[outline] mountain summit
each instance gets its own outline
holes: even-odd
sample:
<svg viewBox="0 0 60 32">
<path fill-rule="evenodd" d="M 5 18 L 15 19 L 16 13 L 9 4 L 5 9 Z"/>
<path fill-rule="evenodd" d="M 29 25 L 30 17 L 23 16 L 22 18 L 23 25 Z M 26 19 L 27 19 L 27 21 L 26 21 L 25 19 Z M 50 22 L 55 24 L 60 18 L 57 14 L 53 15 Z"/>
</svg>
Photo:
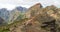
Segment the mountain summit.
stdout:
<svg viewBox="0 0 60 32">
<path fill-rule="evenodd" d="M 30 9 L 34 8 L 34 9 L 38 8 L 42 8 L 42 7 L 41 3 L 38 3 L 36 4 L 29 8 L 32 8 Z"/>
<path fill-rule="evenodd" d="M 28 18 L 29 16 L 29 18 L 34 16 L 39 13 L 39 11 L 43 8 L 41 4 L 39 3 L 36 4 L 29 8 L 27 13 L 26 14 Z"/>
</svg>

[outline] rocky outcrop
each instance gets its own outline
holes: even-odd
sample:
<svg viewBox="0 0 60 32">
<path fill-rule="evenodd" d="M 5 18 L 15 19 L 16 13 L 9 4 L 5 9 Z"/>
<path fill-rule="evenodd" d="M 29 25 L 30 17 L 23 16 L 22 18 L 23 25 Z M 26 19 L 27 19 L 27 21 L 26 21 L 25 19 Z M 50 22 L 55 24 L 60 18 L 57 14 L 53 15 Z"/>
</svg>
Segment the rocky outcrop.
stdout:
<svg viewBox="0 0 60 32">
<path fill-rule="evenodd" d="M 30 18 L 31 17 L 36 16 L 34 15 L 38 14 L 42 7 L 43 6 L 39 3 L 36 4 L 29 8 L 26 14 L 26 17 Z"/>
<path fill-rule="evenodd" d="M 48 6 L 44 8 L 42 7 L 42 5 L 39 3 L 29 8 L 28 12 L 29 11 L 27 16 L 29 15 L 31 19 L 31 20 L 28 21 L 26 23 L 28 24 L 26 24 L 27 26 L 25 27 L 25 30 L 28 31 L 28 32 L 31 31 L 32 32 L 34 31 L 34 29 L 36 29 L 37 26 L 39 28 L 39 32 L 43 32 L 43 31 L 45 32 L 58 32 L 59 31 L 58 27 L 60 27 L 60 24 L 59 24 L 60 20 L 59 19 L 60 19 L 59 15 L 60 16 L 59 10 L 60 11 L 59 8 L 55 7 L 54 5 Z M 36 22 L 37 21 L 38 22 L 37 24 L 39 25 L 36 26 L 36 24 L 34 25 L 34 22 Z M 33 31 L 31 26 L 33 26 Z M 29 28 L 26 28 L 26 27 L 29 27 Z M 31 26 L 28 25 L 31 25 Z M 37 31 L 38 31 L 38 28 Z M 31 23 L 29 24 L 29 23 Z M 38 24 L 39 23 L 39 24 Z M 36 26 L 36 27 L 35 26 Z M 34 27 L 35 27 L 35 28 Z M 27 30 L 26 29 L 27 29 Z M 30 29 L 31 29 L 31 30 Z M 35 30 L 36 31 L 36 30 Z M 45 30 L 45 31 L 44 31 Z"/>
</svg>

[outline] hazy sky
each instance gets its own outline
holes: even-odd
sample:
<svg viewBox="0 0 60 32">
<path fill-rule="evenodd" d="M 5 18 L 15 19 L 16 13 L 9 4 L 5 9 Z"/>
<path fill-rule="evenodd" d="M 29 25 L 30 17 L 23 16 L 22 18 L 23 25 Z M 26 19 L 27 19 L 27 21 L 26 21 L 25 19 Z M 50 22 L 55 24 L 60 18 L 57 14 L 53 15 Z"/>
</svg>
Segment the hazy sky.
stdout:
<svg viewBox="0 0 60 32">
<path fill-rule="evenodd" d="M 60 0 L 0 0 L 0 8 L 4 8 L 11 9 L 15 8 L 17 6 L 21 6 L 29 8 L 30 7 L 35 4 L 40 2 L 44 7 L 47 6 L 52 5 L 56 5 L 54 6 L 60 7 Z"/>
</svg>

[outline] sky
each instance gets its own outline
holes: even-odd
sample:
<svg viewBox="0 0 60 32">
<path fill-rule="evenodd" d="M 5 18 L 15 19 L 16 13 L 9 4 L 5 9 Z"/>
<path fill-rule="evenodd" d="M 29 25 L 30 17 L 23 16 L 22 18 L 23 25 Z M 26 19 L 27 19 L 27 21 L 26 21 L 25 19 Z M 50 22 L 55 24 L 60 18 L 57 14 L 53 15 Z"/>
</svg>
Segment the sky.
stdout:
<svg viewBox="0 0 60 32">
<path fill-rule="evenodd" d="M 60 0 L 0 0 L 0 8 L 7 8 L 8 10 L 12 10 L 13 9 L 17 6 L 20 6 L 28 8 L 32 6 L 37 3 L 41 3 L 43 6 L 44 7 L 52 5 L 54 5 L 58 7 L 60 7 Z"/>
</svg>

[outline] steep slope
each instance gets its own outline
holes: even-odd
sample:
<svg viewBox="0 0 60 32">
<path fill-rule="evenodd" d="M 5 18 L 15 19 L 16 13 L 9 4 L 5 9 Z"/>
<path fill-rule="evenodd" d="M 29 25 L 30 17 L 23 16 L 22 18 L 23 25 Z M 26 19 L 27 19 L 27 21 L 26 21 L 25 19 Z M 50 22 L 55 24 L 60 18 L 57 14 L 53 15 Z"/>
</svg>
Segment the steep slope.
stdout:
<svg viewBox="0 0 60 32">
<path fill-rule="evenodd" d="M 13 21 L 17 19 L 17 18 L 20 14 L 20 11 L 14 10 L 10 12 L 9 22 L 7 23 L 13 23 Z"/>
<path fill-rule="evenodd" d="M 10 16 L 9 21 L 13 22 L 15 20 L 26 18 L 24 16 L 25 12 L 26 14 L 27 8 L 19 6 L 17 7 L 10 12 Z"/>
</svg>

